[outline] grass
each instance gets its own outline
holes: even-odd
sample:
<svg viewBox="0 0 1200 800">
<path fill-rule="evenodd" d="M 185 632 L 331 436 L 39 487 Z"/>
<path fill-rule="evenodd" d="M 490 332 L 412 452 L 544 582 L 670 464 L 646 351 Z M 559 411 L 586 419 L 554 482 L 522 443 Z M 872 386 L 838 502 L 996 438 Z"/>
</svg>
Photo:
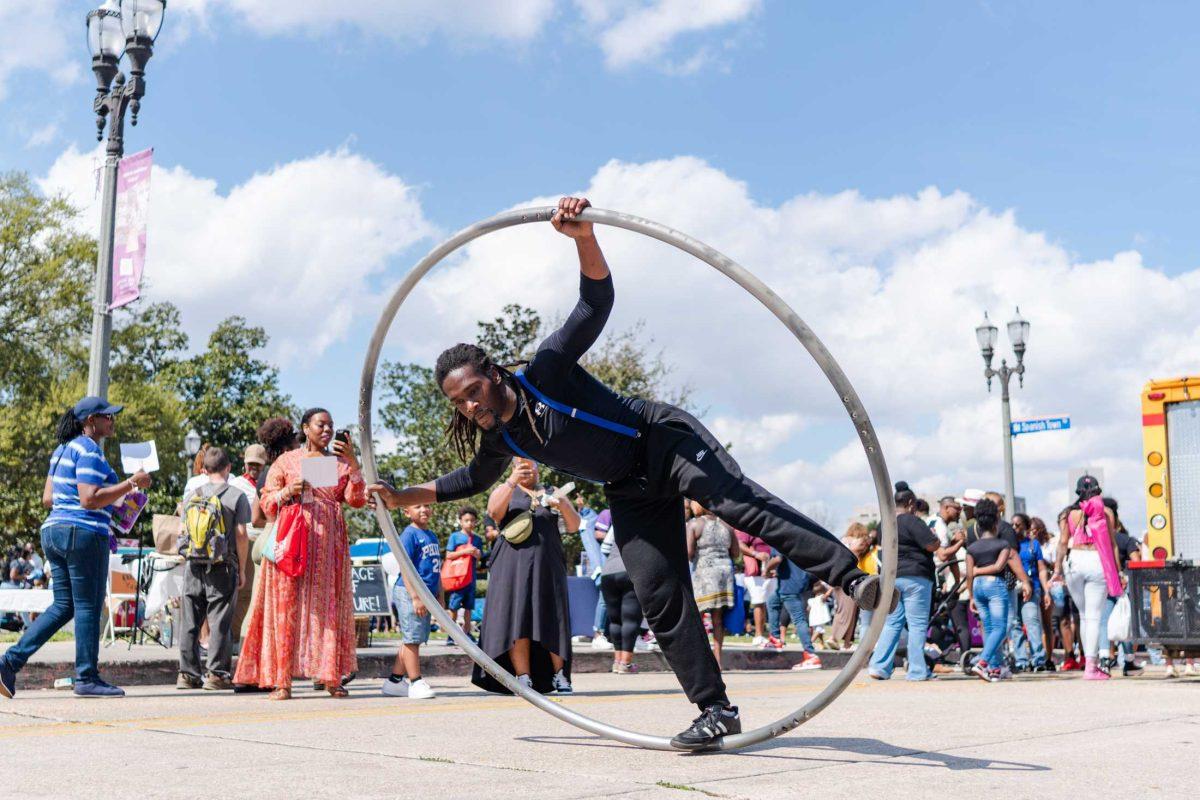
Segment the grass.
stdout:
<svg viewBox="0 0 1200 800">
<path fill-rule="evenodd" d="M 0 644 L 7 643 L 15 643 L 20 639 L 21 633 L 4 630 L 0 632 Z M 53 642 L 66 641 L 74 641 L 75 638 L 72 632 L 61 630 L 52 635 L 49 641 Z"/>
<path fill-rule="evenodd" d="M 711 797 L 721 797 L 721 795 L 692 786 L 688 785 L 672 783 L 667 781 L 660 780 L 655 783 L 659 787 L 683 791 L 696 792 Z"/>
</svg>

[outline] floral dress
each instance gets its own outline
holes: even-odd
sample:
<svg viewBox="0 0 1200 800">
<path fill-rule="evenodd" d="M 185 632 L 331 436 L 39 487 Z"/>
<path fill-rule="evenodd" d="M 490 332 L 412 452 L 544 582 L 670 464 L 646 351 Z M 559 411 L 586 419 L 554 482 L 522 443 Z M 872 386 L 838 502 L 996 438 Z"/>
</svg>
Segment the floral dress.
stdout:
<svg viewBox="0 0 1200 800">
<path fill-rule="evenodd" d="M 338 485 L 313 489 L 292 501 L 301 504 L 309 535 L 306 568 L 297 578 L 286 576 L 265 558 L 258 570 L 248 629 L 239 657 L 234 683 L 264 687 L 290 688 L 293 677 L 308 677 L 331 686 L 339 685 L 342 677 L 357 670 L 353 596 L 348 542 L 342 502 L 359 509 L 366 504 L 366 486 L 360 472 L 338 457 Z M 265 514 L 274 519 L 281 509 L 281 491 L 301 477 L 301 461 L 314 455 L 301 448 L 281 455 L 271 467 L 260 501 Z"/>
<path fill-rule="evenodd" d="M 727 525 L 713 516 L 704 516 L 690 521 L 688 525 L 699 532 L 694 551 L 692 579 L 695 599 L 700 612 L 715 611 L 734 607 L 735 589 L 733 563 L 730 554 L 733 532 Z"/>
</svg>

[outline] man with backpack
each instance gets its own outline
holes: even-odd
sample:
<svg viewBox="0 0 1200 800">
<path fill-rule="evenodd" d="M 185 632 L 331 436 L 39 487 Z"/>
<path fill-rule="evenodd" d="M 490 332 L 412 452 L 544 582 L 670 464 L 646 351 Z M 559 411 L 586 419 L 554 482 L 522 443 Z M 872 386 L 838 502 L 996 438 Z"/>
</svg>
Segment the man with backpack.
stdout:
<svg viewBox="0 0 1200 800">
<path fill-rule="evenodd" d="M 245 580 L 249 550 L 246 528 L 251 518 L 250 502 L 242 491 L 227 482 L 232 465 L 224 450 L 212 446 L 205 454 L 203 466 L 209 482 L 195 488 L 184 500 L 179 552 L 185 558 L 180 647 L 180 666 L 177 689 L 232 690 L 232 622 L 235 615 L 237 595 Z M 198 647 L 199 632 L 206 617 L 210 632 L 206 669 L 202 676 Z"/>
</svg>

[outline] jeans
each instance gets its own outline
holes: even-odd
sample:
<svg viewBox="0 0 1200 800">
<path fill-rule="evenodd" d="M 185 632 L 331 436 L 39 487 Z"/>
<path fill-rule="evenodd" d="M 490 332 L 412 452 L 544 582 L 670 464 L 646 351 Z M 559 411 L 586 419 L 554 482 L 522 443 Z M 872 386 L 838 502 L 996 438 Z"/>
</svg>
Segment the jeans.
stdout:
<svg viewBox="0 0 1200 800">
<path fill-rule="evenodd" d="M 973 589 L 975 602 L 984 632 L 984 647 L 979 660 L 991 668 L 997 668 L 999 664 L 999 651 L 1004 639 L 1009 614 L 1010 594 L 1001 575 L 975 577 Z"/>
<path fill-rule="evenodd" d="M 53 579 L 53 604 L 32 623 L 18 642 L 1 657 L 13 671 L 19 671 L 27 662 L 51 637 L 71 619 L 75 619 L 76 678 L 81 684 L 99 680 L 98 663 L 101 612 L 106 594 L 109 553 L 107 537 L 88 528 L 63 524 L 44 527 L 41 533 L 41 542 Z"/>
<path fill-rule="evenodd" d="M 1019 585 L 1010 596 L 1009 625 L 1009 635 L 1017 665 L 1021 667 L 1045 665 L 1046 656 L 1041 619 L 1041 605 L 1042 589 L 1039 584 L 1035 589 L 1033 597 L 1028 602 L 1021 598 Z M 1014 616 L 1018 621 L 1013 625 Z"/>
<path fill-rule="evenodd" d="M 781 608 L 786 607 L 797 630 L 797 634 L 805 651 L 811 653 L 815 652 L 807 619 L 807 600 L 810 595 L 806 592 L 802 594 L 783 594 L 774 590 L 767 599 L 768 629 L 771 636 L 780 637 L 780 628 Z"/>
<path fill-rule="evenodd" d="M 902 576 L 896 578 L 895 589 L 899 597 L 898 606 L 887 617 L 869 663 L 869 673 L 889 679 L 894 669 L 894 661 L 902 630 L 907 626 L 908 631 L 907 642 L 908 662 L 907 679 L 917 681 L 929 678 L 929 671 L 924 656 L 924 647 L 928 630 L 932 592 L 932 581 L 926 578 Z"/>
<path fill-rule="evenodd" d="M 1065 569 L 1067 586 L 1072 598 L 1080 611 L 1083 651 L 1085 658 L 1098 659 L 1100 639 L 1100 621 L 1108 601 L 1107 587 L 1099 556 L 1096 550 L 1071 550 Z"/>
<path fill-rule="evenodd" d="M 607 606 L 603 591 L 599 592 L 593 622 L 593 631 L 597 634 L 604 634 L 608 629 L 609 622 L 607 614 Z M 601 577 L 597 576 L 596 581 L 597 588 L 601 586 Z"/>
</svg>

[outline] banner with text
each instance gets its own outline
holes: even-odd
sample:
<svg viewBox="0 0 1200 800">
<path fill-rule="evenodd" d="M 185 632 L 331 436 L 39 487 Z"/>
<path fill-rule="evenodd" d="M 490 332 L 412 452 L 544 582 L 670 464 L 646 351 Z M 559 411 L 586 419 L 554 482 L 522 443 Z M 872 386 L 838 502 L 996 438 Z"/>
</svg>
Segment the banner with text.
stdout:
<svg viewBox="0 0 1200 800">
<path fill-rule="evenodd" d="M 147 217 L 153 149 L 148 149 L 120 160 L 118 168 L 112 274 L 112 302 L 110 308 L 114 309 L 135 301 L 140 295 L 140 285 L 145 259 Z"/>
</svg>

